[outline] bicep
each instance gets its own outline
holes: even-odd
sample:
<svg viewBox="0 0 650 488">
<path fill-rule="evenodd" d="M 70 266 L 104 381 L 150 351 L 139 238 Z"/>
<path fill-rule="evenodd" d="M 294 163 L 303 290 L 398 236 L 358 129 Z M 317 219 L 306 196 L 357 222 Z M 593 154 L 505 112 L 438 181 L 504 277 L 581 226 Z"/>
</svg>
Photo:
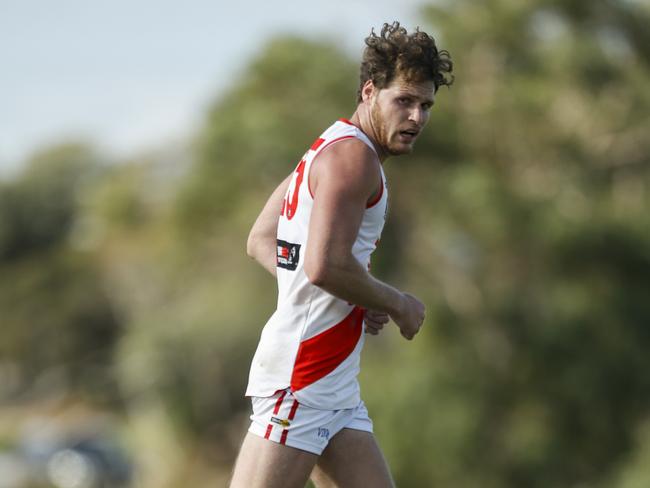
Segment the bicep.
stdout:
<svg viewBox="0 0 650 488">
<path fill-rule="evenodd" d="M 328 151 L 312 170 L 314 186 L 314 199 L 309 228 L 309 237 L 306 255 L 306 259 L 313 266 L 326 266 L 343 262 L 350 257 L 352 248 L 357 237 L 368 199 L 373 193 L 379 179 L 378 162 L 363 149 L 346 147 L 341 144 L 337 151 Z"/>
</svg>

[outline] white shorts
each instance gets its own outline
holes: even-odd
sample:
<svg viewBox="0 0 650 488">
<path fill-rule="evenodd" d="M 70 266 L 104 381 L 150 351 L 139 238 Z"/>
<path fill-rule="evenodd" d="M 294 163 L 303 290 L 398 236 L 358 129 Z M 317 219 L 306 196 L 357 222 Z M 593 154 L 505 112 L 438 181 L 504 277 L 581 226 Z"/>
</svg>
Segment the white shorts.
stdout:
<svg viewBox="0 0 650 488">
<path fill-rule="evenodd" d="M 249 428 L 249 432 L 274 442 L 307 451 L 318 455 L 322 453 L 331 438 L 344 428 L 353 429 L 373 433 L 373 425 L 363 401 L 355 408 L 339 410 L 324 410 L 312 408 L 298 402 L 288 388 L 280 391 L 269 397 L 251 397 L 253 413 L 250 417 L 252 422 Z"/>
</svg>

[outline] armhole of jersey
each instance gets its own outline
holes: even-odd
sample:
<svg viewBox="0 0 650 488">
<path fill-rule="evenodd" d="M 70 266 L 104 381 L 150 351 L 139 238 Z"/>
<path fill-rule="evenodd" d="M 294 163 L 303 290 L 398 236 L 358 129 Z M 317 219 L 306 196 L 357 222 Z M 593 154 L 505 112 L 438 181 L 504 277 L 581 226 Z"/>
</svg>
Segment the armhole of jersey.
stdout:
<svg viewBox="0 0 650 488">
<path fill-rule="evenodd" d="M 384 176 L 380 169 L 380 189 L 378 195 L 370 202 L 366 205 L 367 209 L 371 208 L 377 204 L 381 199 L 383 195 L 384 189 Z"/>
<path fill-rule="evenodd" d="M 317 153 L 314 156 L 309 163 L 309 167 L 306 168 L 307 174 L 307 185 L 309 193 L 313 201 L 314 196 L 311 189 L 310 182 L 310 178 L 311 168 L 314 162 L 319 155 L 327 148 L 337 142 L 348 139 L 357 138 L 352 135 L 345 135 L 347 136 L 342 136 L 334 139 L 330 141 L 319 149 Z"/>
<path fill-rule="evenodd" d="M 311 148 L 317 151 L 313 158 L 309 161 L 306 171 L 307 186 L 309 194 L 313 201 L 314 196 L 310 184 L 310 178 L 311 168 L 314 162 L 321 152 L 335 143 L 346 139 L 355 138 L 366 144 L 377 156 L 376 150 L 371 142 L 364 133 L 359 131 L 357 127 L 349 120 L 345 118 L 339 118 L 338 121 L 355 128 L 359 134 L 357 135 L 347 135 L 336 138 L 330 141 L 322 147 L 319 147 L 323 141 L 322 139 L 318 139 L 316 144 Z M 381 200 L 384 190 L 384 175 L 380 162 L 380 185 L 379 192 L 375 198 L 366 204 L 366 209 L 372 208 L 374 206 Z"/>
<path fill-rule="evenodd" d="M 307 186 L 309 194 L 313 201 L 314 196 L 310 184 L 310 178 L 311 168 L 314 162 L 319 155 L 328 147 L 332 145 L 337 142 L 348 139 L 354 138 L 358 139 L 368 145 L 367 143 L 360 138 L 352 135 L 347 135 L 335 139 L 329 142 L 319 149 L 318 153 L 313 157 L 309 163 L 309 167 L 306 169 L 307 175 Z M 380 201 L 383 195 L 384 189 L 384 177 L 383 172 L 379 166 L 380 172 L 380 186 L 378 195 L 370 202 L 366 203 L 366 209 L 372 208 L 374 206 Z M 375 150 L 371 147 L 370 148 L 374 150 Z"/>
</svg>

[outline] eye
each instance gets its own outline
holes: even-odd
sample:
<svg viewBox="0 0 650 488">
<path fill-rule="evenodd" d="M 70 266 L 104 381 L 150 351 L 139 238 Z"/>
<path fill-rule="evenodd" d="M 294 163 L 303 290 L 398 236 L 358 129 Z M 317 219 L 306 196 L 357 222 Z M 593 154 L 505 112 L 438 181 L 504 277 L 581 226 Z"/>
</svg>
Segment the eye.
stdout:
<svg viewBox="0 0 650 488">
<path fill-rule="evenodd" d="M 397 100 L 398 103 L 402 105 L 407 105 L 410 103 L 410 99 L 407 97 L 399 97 Z"/>
<path fill-rule="evenodd" d="M 423 103 L 422 106 L 423 110 L 428 111 L 430 111 L 433 105 L 432 103 Z"/>
</svg>

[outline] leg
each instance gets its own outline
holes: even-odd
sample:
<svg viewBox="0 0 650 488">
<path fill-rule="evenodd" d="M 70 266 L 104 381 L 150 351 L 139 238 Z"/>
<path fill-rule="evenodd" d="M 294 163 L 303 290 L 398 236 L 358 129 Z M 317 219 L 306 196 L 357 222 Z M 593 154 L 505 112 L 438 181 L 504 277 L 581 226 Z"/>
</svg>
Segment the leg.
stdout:
<svg viewBox="0 0 650 488">
<path fill-rule="evenodd" d="M 315 454 L 267 440 L 249 432 L 245 438 L 238 457 L 230 485 L 230 488 L 304 488 L 311 472 L 318 458 Z"/>
<path fill-rule="evenodd" d="M 380 488 L 395 488 L 389 469 L 381 451 L 372 433 L 354 429 L 344 428 L 333 437 L 319 459 L 311 475 L 312 480 L 318 488 L 363 488 L 367 487 Z"/>
</svg>

